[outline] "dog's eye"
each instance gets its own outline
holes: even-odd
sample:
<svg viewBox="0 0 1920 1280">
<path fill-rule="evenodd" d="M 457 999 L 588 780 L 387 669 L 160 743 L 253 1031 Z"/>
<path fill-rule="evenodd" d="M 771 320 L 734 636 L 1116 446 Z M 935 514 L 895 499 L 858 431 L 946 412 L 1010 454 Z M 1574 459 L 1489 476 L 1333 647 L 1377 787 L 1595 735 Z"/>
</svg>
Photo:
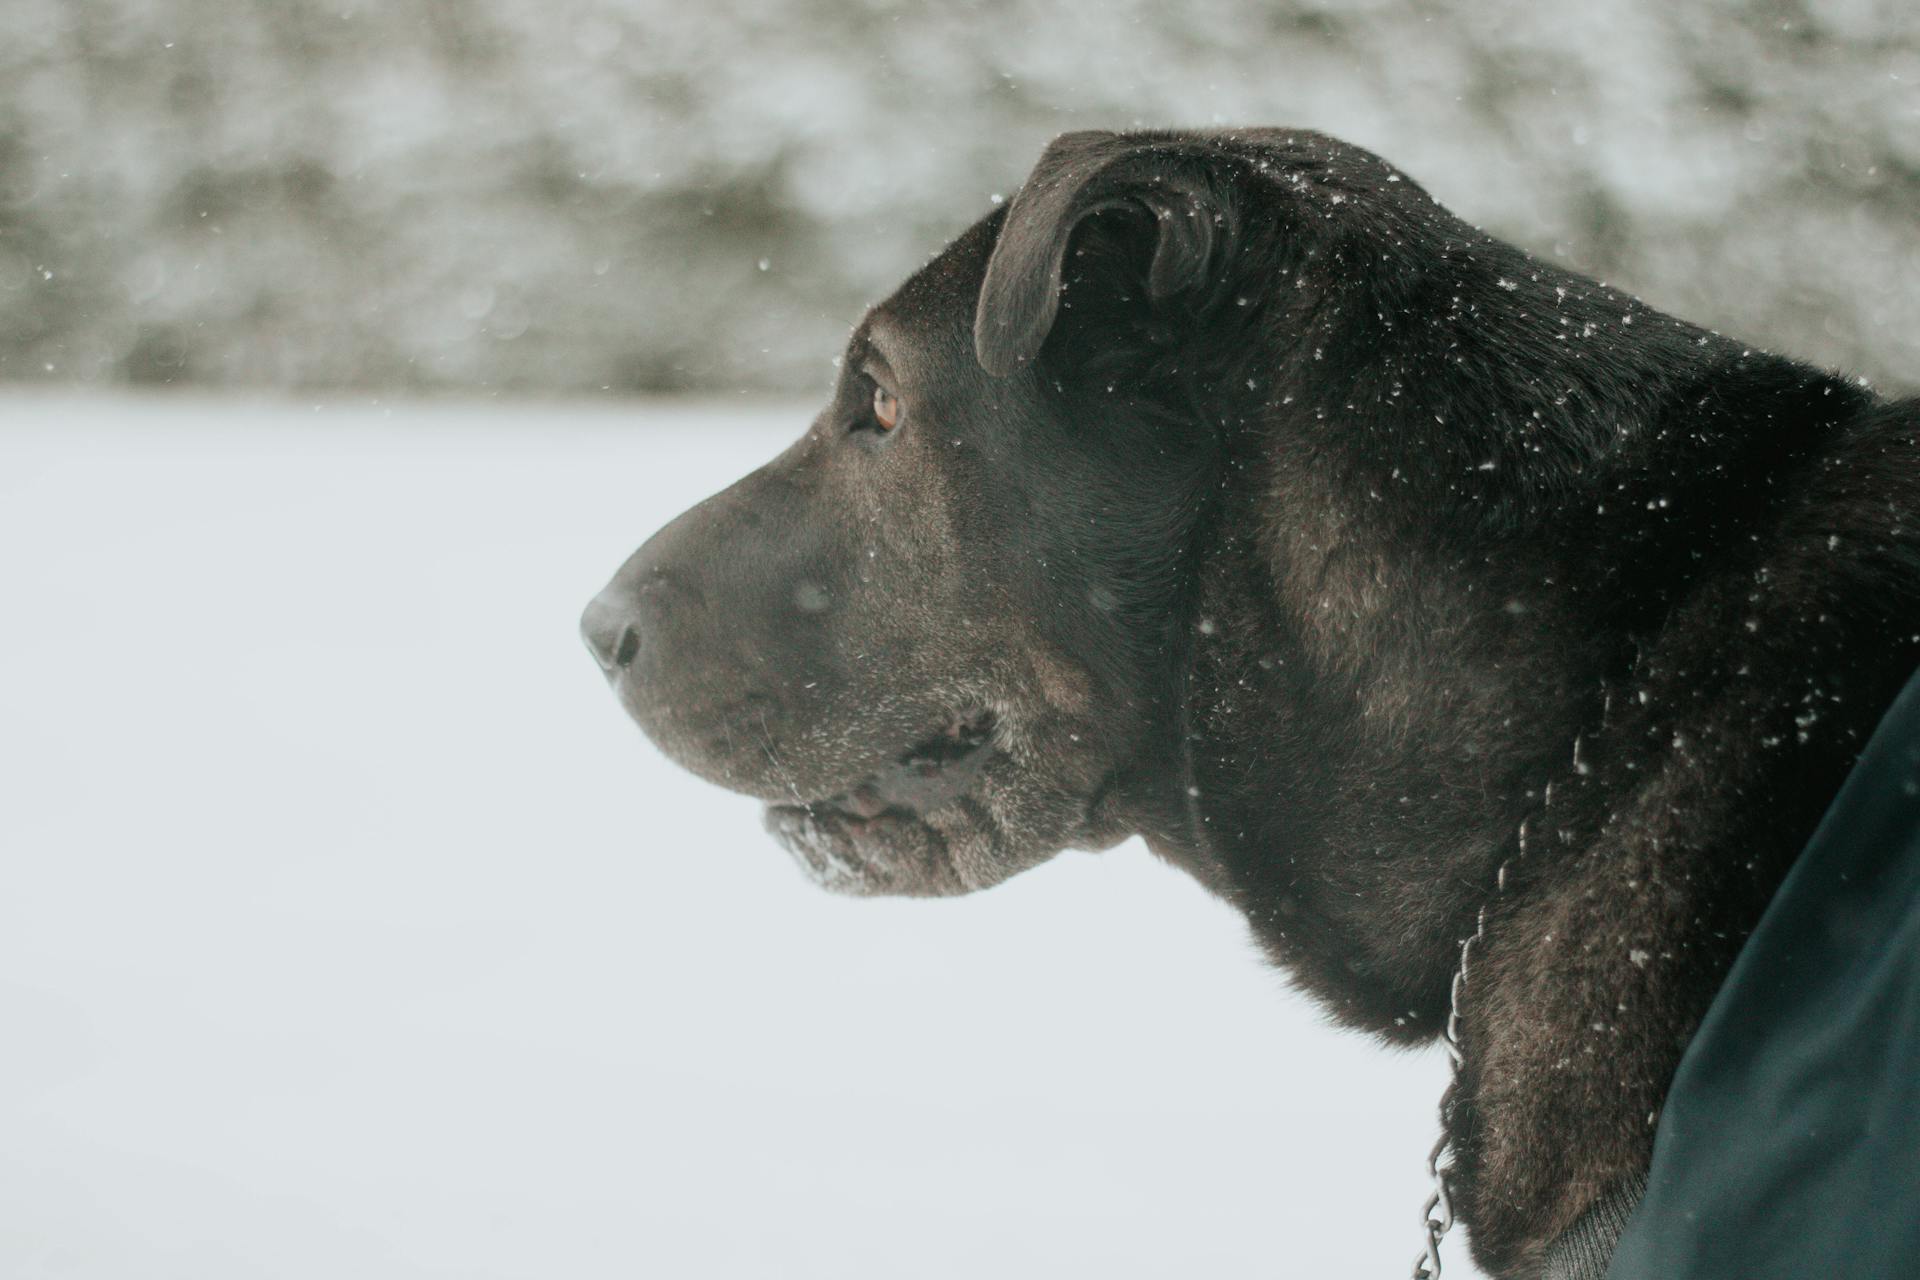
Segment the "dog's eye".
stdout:
<svg viewBox="0 0 1920 1280">
<path fill-rule="evenodd" d="M 875 386 L 872 404 L 873 418 L 876 426 L 882 431 L 891 431 L 896 427 L 900 419 L 902 407 L 898 398 L 885 389 Z"/>
</svg>

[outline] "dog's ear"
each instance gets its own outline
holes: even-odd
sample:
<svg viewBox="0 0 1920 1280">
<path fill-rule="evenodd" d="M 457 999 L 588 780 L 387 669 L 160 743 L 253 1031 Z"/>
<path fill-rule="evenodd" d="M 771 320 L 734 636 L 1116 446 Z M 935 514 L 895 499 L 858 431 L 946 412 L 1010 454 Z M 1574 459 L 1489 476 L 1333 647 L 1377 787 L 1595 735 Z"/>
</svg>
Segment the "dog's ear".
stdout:
<svg viewBox="0 0 1920 1280">
<path fill-rule="evenodd" d="M 1098 214 L 1117 213 L 1148 216 L 1156 226 L 1144 278 L 1148 302 L 1155 304 L 1204 288 L 1216 270 L 1215 261 L 1234 238 L 1234 211 L 1216 162 L 1190 139 L 1080 131 L 1061 136 L 1049 146 L 1012 203 L 1001 226 L 978 299 L 974 330 L 976 355 L 987 372 L 1003 377 L 1039 356 L 1059 310 L 1065 260 L 1074 230 Z"/>
</svg>

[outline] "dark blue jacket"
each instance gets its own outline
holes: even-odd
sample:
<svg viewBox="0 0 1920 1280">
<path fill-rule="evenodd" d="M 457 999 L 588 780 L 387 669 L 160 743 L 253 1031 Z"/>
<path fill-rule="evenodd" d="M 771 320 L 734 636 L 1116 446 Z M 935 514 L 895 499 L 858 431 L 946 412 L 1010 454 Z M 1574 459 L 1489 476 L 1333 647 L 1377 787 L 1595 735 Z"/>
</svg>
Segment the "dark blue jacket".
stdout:
<svg viewBox="0 0 1920 1280">
<path fill-rule="evenodd" d="M 1868 1280 L 1920 1274 L 1920 676 L 1897 699 L 1741 954 L 1680 1065 L 1658 1129 L 1647 1193 L 1625 1228 L 1607 1280 Z"/>
</svg>

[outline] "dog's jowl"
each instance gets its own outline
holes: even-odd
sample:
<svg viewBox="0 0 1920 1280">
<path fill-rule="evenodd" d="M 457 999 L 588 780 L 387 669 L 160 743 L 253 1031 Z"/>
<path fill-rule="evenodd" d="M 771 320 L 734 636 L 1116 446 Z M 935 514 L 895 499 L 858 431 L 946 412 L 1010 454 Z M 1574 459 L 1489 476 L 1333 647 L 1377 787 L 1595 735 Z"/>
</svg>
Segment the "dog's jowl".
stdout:
<svg viewBox="0 0 1920 1280">
<path fill-rule="evenodd" d="M 1920 408 L 1673 318 L 1468 227 L 1380 157 L 1310 132 L 1071 134 L 1051 145 L 1022 189 L 869 313 L 850 339 L 834 398 L 788 452 L 678 518 L 637 551 L 586 611 L 585 635 L 623 704 L 665 753 L 702 777 L 766 801 L 768 827 L 822 886 L 855 894 L 955 894 L 989 886 L 1068 848 L 1104 848 L 1134 834 L 1241 909 L 1268 952 L 1343 1020 L 1401 1042 L 1433 1038 L 1445 1020 L 1460 943 L 1488 913 L 1463 1004 L 1464 1073 L 1446 1119 L 1455 1147 L 1454 1199 L 1483 1267 L 1501 1278 L 1538 1275 L 1551 1245 L 1596 1201 L 1642 1176 L 1667 1081 L 1724 972 L 1887 703 L 1919 658 Z"/>
</svg>

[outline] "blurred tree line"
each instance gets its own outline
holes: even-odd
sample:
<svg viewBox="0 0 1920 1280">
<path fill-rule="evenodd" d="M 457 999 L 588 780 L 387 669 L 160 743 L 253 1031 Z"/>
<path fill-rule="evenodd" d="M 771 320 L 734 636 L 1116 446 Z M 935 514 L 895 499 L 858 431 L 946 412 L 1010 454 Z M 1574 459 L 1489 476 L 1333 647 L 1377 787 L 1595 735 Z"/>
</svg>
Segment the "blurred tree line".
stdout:
<svg viewBox="0 0 1920 1280">
<path fill-rule="evenodd" d="M 1524 0 L 1185 0 L 986 0 L 943 6 L 839 0 L 8 0 L 0 9 L 0 377 L 16 381 L 581 392 L 814 387 L 859 311 L 1017 184 L 1047 138 L 1065 128 L 1224 123 L 1318 127 L 1383 152 L 1470 220 L 1693 319 L 1905 389 L 1920 384 L 1920 25 L 1910 0 L 1686 5 L 1657 0 L 1545 6 Z"/>
</svg>

